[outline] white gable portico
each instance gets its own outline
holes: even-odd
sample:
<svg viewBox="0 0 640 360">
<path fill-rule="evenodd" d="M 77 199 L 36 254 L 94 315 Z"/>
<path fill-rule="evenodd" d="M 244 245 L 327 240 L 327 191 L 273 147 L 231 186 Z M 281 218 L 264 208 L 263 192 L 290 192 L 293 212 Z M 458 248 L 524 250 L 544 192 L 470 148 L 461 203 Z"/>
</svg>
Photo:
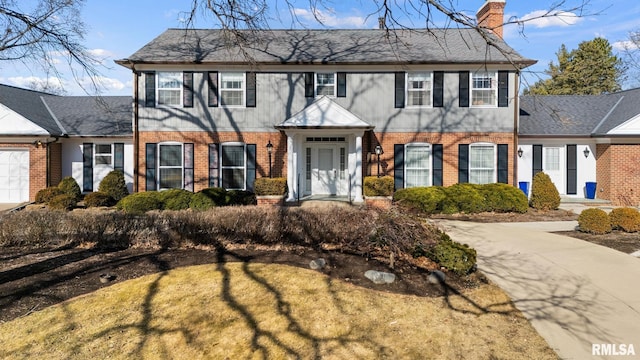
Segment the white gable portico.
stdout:
<svg viewBox="0 0 640 360">
<path fill-rule="evenodd" d="M 363 178 L 362 163 L 362 138 L 365 131 L 375 128 L 359 118 L 324 95 L 298 113 L 275 127 L 279 130 L 283 130 L 287 136 L 287 169 L 288 195 L 287 202 L 314 195 L 322 195 L 346 197 L 356 203 L 363 202 L 362 189 Z"/>
</svg>

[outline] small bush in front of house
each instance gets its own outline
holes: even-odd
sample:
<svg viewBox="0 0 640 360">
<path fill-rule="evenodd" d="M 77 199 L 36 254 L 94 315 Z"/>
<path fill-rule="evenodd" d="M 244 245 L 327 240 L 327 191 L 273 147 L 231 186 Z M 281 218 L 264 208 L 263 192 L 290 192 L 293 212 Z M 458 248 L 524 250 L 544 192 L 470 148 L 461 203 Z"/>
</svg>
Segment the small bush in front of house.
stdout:
<svg viewBox="0 0 640 360">
<path fill-rule="evenodd" d="M 459 183 L 445 188 L 444 189 L 446 197 L 442 203 L 442 212 L 446 214 L 463 213 L 469 214 L 482 212 L 486 211 L 486 202 L 484 197 L 479 190 L 481 185 L 466 183 Z"/>
<path fill-rule="evenodd" d="M 268 196 L 273 195 L 277 196 L 281 195 L 285 195 L 287 191 L 287 185 L 286 178 L 271 178 L 264 177 L 255 179 L 254 183 L 254 187 L 255 195 L 260 196 Z"/>
<path fill-rule="evenodd" d="M 393 199 L 394 203 L 402 207 L 422 212 L 426 214 L 432 214 L 440 212 L 442 207 L 442 203 L 446 197 L 445 192 L 442 187 L 436 186 L 432 186 L 430 187 L 419 187 L 399 189 L 394 192 Z"/>
<path fill-rule="evenodd" d="M 538 210 L 553 210 L 558 209 L 560 202 L 560 194 L 548 175 L 543 172 L 539 172 L 534 176 L 531 191 L 530 206 Z"/>
<path fill-rule="evenodd" d="M 469 274 L 475 267 L 477 254 L 475 249 L 471 248 L 465 244 L 461 244 L 453 241 L 447 234 L 443 233 L 441 235 L 441 239 L 429 253 L 429 257 L 443 267 L 459 275 Z"/>
<path fill-rule="evenodd" d="M 162 210 L 181 210 L 188 209 L 194 194 L 188 190 L 180 189 L 171 189 L 167 190 L 159 191 L 158 196 L 162 204 Z"/>
<path fill-rule="evenodd" d="M 614 208 L 609 214 L 609 218 L 611 223 L 612 229 L 621 230 L 625 232 L 636 232 L 640 231 L 640 213 L 637 209 L 628 207 L 624 207 L 622 208 Z"/>
<path fill-rule="evenodd" d="M 479 189 L 486 201 L 486 210 L 500 213 L 511 212 L 525 213 L 528 209 L 528 201 L 527 197 L 522 190 L 511 185 L 500 183 L 493 183 L 481 185 Z"/>
<path fill-rule="evenodd" d="M 227 205 L 227 191 L 223 188 L 214 187 L 201 190 L 193 195 L 189 207 L 195 210 L 207 210 L 214 207 L 223 206 Z"/>
<path fill-rule="evenodd" d="M 103 192 L 98 191 L 87 194 L 84 198 L 85 207 L 89 208 L 94 207 L 109 207 L 115 205 L 116 201 L 109 195 Z"/>
<path fill-rule="evenodd" d="M 81 200 L 82 196 L 81 190 L 78 184 L 74 178 L 69 176 L 62 179 L 60 183 L 58 184 L 58 188 L 65 194 L 72 196 L 76 202 Z"/>
<path fill-rule="evenodd" d="M 54 197 L 50 200 L 48 204 L 49 208 L 56 210 L 63 210 L 68 211 L 73 209 L 77 204 L 77 202 L 74 197 L 68 194 L 61 194 Z"/>
<path fill-rule="evenodd" d="M 239 206 L 256 205 L 257 203 L 256 197 L 253 192 L 246 190 L 229 190 L 226 194 L 226 205 L 241 205 Z"/>
<path fill-rule="evenodd" d="M 117 170 L 113 170 L 106 175 L 102 180 L 99 185 L 99 191 L 107 194 L 111 196 L 115 201 L 119 201 L 125 197 L 129 195 L 129 194 L 124 177 L 124 175 L 121 171 Z"/>
<path fill-rule="evenodd" d="M 35 197 L 35 202 L 38 203 L 43 203 L 47 204 L 55 197 L 63 194 L 63 192 L 60 188 L 56 187 L 49 187 L 38 191 Z"/>
<path fill-rule="evenodd" d="M 121 199 L 116 205 L 118 209 L 130 214 L 139 215 L 152 210 L 158 210 L 162 209 L 162 203 L 158 191 L 149 191 L 147 192 L 140 192 L 129 195 Z"/>
<path fill-rule="evenodd" d="M 604 210 L 596 208 L 590 208 L 582 211 L 578 218 L 579 231 L 595 234 L 603 234 L 611 232 L 612 228 L 610 219 L 608 214 Z"/>
<path fill-rule="evenodd" d="M 364 195 L 369 197 L 378 196 L 391 196 L 393 193 L 394 185 L 394 181 L 393 177 L 389 176 L 375 177 L 377 176 L 368 176 L 364 178 Z"/>
</svg>

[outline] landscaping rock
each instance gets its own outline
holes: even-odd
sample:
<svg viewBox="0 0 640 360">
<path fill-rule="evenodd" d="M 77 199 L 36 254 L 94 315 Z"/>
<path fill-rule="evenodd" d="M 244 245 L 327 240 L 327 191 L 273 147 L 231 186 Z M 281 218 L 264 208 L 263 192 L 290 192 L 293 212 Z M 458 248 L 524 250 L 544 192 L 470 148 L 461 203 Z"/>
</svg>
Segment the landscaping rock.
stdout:
<svg viewBox="0 0 640 360">
<path fill-rule="evenodd" d="M 430 283 L 435 284 L 444 283 L 446 279 L 446 275 L 442 272 L 438 270 L 435 270 L 428 275 L 427 279 Z"/>
<path fill-rule="evenodd" d="M 310 261 L 309 266 L 311 269 L 316 270 L 322 269 L 326 266 L 326 262 L 325 259 L 321 258 L 320 258 Z"/>
<path fill-rule="evenodd" d="M 367 278 L 376 284 L 389 284 L 394 282 L 396 277 L 395 274 L 391 273 L 382 272 L 373 270 L 367 270 L 364 275 Z"/>
</svg>

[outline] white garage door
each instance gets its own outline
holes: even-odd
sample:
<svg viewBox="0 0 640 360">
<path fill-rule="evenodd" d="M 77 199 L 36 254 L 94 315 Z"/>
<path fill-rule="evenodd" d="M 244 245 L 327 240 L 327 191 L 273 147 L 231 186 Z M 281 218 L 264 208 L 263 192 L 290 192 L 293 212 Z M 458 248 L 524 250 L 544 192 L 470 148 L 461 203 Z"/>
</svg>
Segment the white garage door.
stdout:
<svg viewBox="0 0 640 360">
<path fill-rule="evenodd" d="M 29 201 L 29 152 L 26 150 L 0 150 L 0 203 L 17 203 Z"/>
</svg>

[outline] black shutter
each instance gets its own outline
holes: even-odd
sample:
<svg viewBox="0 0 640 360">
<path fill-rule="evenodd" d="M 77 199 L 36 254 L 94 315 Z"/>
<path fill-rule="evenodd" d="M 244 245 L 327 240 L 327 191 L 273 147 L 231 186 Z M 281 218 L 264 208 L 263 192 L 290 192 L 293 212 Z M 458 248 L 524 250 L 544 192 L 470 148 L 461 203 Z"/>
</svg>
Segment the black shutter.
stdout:
<svg viewBox="0 0 640 360">
<path fill-rule="evenodd" d="M 184 159 L 183 168 L 184 169 L 183 180 L 183 189 L 194 192 L 194 143 L 186 143 L 183 145 L 184 151 L 183 155 Z"/>
<path fill-rule="evenodd" d="M 572 195 L 577 194 L 577 147 L 574 143 L 570 145 L 567 145 L 567 188 L 566 190 L 568 195 Z"/>
<path fill-rule="evenodd" d="M 443 186 L 443 144 L 433 144 L 432 149 L 432 185 L 437 186 Z"/>
<path fill-rule="evenodd" d="M 246 190 L 254 192 L 254 183 L 256 176 L 256 144 L 247 144 L 246 147 L 247 154 L 246 177 Z"/>
<path fill-rule="evenodd" d="M 498 107 L 508 107 L 509 99 L 508 100 L 509 84 L 508 80 L 509 78 L 509 71 L 498 71 Z"/>
<path fill-rule="evenodd" d="M 219 105 L 218 96 L 218 72 L 207 72 L 208 94 L 208 107 L 216 107 Z"/>
<path fill-rule="evenodd" d="M 219 144 L 212 143 L 214 144 L 209 144 L 209 187 L 219 187 L 220 185 L 219 178 L 220 180 L 219 171 Z"/>
<path fill-rule="evenodd" d="M 459 107 L 469 107 L 469 71 L 459 71 Z"/>
<path fill-rule="evenodd" d="M 396 190 L 404 188 L 404 144 L 394 144 L 394 186 Z"/>
<path fill-rule="evenodd" d="M 246 75 L 247 86 L 246 87 L 246 107 L 256 107 L 256 101 L 257 103 L 256 94 L 256 72 L 247 72 Z"/>
<path fill-rule="evenodd" d="M 433 74 L 433 81 L 434 79 L 433 88 L 433 107 L 443 107 L 444 85 L 444 71 L 435 71 Z"/>
<path fill-rule="evenodd" d="M 508 144 L 498 144 L 497 147 L 497 183 L 508 183 Z"/>
<path fill-rule="evenodd" d="M 147 72 L 145 75 L 145 107 L 155 107 L 156 100 L 155 97 L 156 93 L 155 88 L 156 85 L 155 80 L 155 73 Z"/>
<path fill-rule="evenodd" d="M 469 144 L 459 144 L 458 155 L 458 183 L 469 183 Z"/>
<path fill-rule="evenodd" d="M 309 98 L 309 97 L 313 98 L 315 96 L 314 85 L 314 73 L 310 72 L 306 72 L 308 73 L 304 73 L 305 89 L 305 97 Z"/>
<path fill-rule="evenodd" d="M 157 175 L 156 156 L 157 144 L 153 143 L 146 143 L 146 153 L 145 158 L 146 164 L 145 169 L 146 183 L 145 185 L 146 191 L 150 191 L 157 190 Z"/>
<path fill-rule="evenodd" d="M 83 191 L 88 192 L 93 191 L 93 143 L 83 143 Z"/>
<path fill-rule="evenodd" d="M 346 73 L 342 72 L 338 72 L 337 75 L 337 97 L 346 97 L 346 91 L 347 93 L 346 86 L 346 81 L 347 83 L 346 77 Z"/>
<path fill-rule="evenodd" d="M 114 146 L 114 170 L 116 170 L 121 171 L 124 175 L 124 144 L 122 143 L 115 143 Z"/>
<path fill-rule="evenodd" d="M 395 92 L 395 108 L 404 108 L 405 104 L 405 72 L 395 72 L 395 80 L 394 84 Z"/>
<path fill-rule="evenodd" d="M 542 164 L 542 145 L 533 145 L 533 167 L 532 165 L 533 171 L 532 175 L 534 178 L 536 174 L 543 171 Z"/>
<path fill-rule="evenodd" d="M 193 72 L 183 72 L 183 107 L 193 107 Z"/>
</svg>

